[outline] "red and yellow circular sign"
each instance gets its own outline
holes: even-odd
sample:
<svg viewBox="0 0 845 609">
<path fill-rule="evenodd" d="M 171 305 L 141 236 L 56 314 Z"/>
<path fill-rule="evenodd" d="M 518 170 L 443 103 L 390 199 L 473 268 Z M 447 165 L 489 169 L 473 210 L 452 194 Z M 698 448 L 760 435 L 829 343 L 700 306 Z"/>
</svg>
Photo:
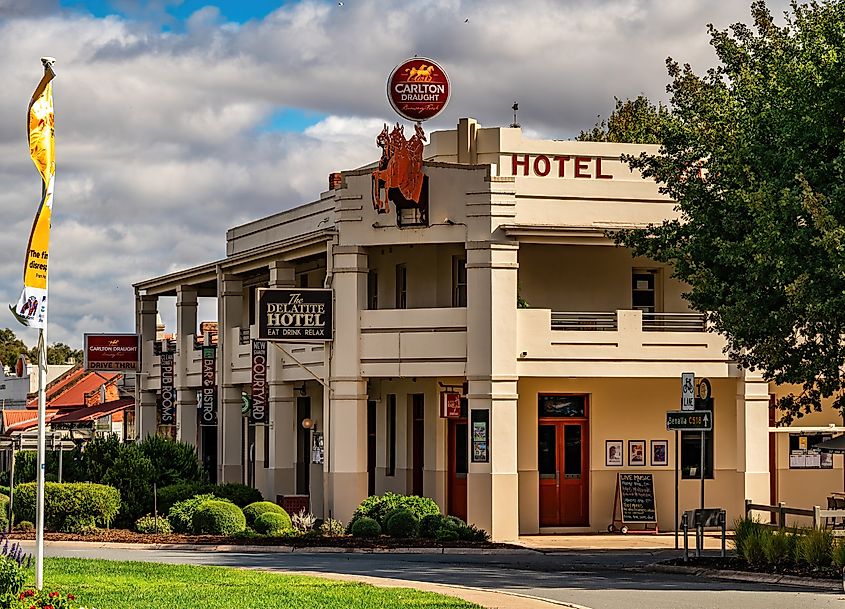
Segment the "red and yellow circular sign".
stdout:
<svg viewBox="0 0 845 609">
<path fill-rule="evenodd" d="M 450 93 L 450 85 L 447 75 L 440 66 L 430 59 L 422 57 L 416 57 L 405 61 L 395 68 L 388 79 L 387 88 L 388 98 L 394 110 L 405 119 L 413 121 L 424 121 L 432 118 L 441 112 L 447 105 Z"/>
</svg>

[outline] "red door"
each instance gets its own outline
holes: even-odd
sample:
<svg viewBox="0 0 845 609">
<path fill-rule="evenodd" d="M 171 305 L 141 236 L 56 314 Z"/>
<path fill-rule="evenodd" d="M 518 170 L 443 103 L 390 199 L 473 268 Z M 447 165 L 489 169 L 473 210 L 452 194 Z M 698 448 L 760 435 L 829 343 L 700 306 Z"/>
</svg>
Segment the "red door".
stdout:
<svg viewBox="0 0 845 609">
<path fill-rule="evenodd" d="M 539 501 L 540 505 L 540 526 L 589 526 L 588 450 L 589 446 L 587 420 L 562 420 L 546 421 L 540 420 L 538 432 L 538 466 L 540 477 Z"/>
<path fill-rule="evenodd" d="M 448 483 L 448 514 L 458 517 L 465 521 L 467 517 L 467 483 L 468 461 L 468 424 L 466 419 L 453 419 L 448 421 L 448 444 L 449 448 Z"/>
</svg>

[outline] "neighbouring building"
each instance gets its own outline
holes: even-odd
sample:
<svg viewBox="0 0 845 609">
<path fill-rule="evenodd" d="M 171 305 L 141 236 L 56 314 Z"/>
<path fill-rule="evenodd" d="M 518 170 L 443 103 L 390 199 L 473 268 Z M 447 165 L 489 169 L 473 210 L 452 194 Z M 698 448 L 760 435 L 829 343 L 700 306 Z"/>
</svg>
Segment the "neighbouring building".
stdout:
<svg viewBox="0 0 845 609">
<path fill-rule="evenodd" d="M 842 432 L 841 421 L 826 411 L 801 420 L 802 428 L 778 429 L 770 402 L 779 391 L 726 358 L 722 336 L 706 331 L 704 316 L 689 309 L 670 268 L 613 245 L 606 231 L 675 218 L 674 203 L 620 161 L 620 156 L 657 148 L 626 144 L 530 140 L 517 128 L 481 128 L 473 119 L 461 119 L 455 130 L 434 132 L 426 149 L 420 206 L 394 195 L 383 214 L 373 209 L 373 166 L 330 175 L 330 187 L 316 201 L 228 230 L 225 259 L 136 283 L 136 317 L 143 348 L 137 400 L 139 434 L 172 433 L 196 446 L 217 481 L 251 483 L 270 498 L 310 494 L 312 512 L 346 520 L 366 495 L 391 491 L 432 496 L 446 512 L 464 517 L 503 540 L 540 532 L 605 530 L 611 521 L 618 473 L 653 473 L 658 524 L 663 531 L 674 527 L 674 463 L 680 461 L 680 510 L 698 507 L 701 433 L 666 431 L 666 410 L 680 410 L 682 372 L 708 379 L 712 389 L 714 429 L 705 435 L 706 504 L 727 508 L 729 520 L 741 515 L 745 498 L 758 503 L 823 504 L 828 492 L 842 490 L 842 460 L 817 454 L 812 447 L 827 434 Z M 330 288 L 334 291 L 334 342 L 269 346 L 269 426 L 250 426 L 242 411 L 251 388 L 251 341 L 256 338 L 256 290 L 263 287 Z M 162 342 L 156 339 L 159 298 L 176 296 L 176 325 L 172 371 L 175 400 L 174 426 L 160 429 Z M 202 336 L 198 334 L 197 301 L 205 296 L 217 298 L 218 324 L 213 375 L 203 374 Z M 201 426 L 197 401 L 205 377 L 216 385 L 217 424 Z"/>
</svg>

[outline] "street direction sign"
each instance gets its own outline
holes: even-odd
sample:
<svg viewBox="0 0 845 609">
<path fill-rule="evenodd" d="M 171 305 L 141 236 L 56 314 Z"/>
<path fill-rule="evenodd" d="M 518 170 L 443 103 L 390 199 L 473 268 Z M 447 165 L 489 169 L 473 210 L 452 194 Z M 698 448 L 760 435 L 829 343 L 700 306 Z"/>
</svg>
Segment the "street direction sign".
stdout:
<svg viewBox="0 0 845 609">
<path fill-rule="evenodd" d="M 681 386 L 682 390 L 681 397 L 681 410 L 686 411 L 691 411 L 695 410 L 695 374 L 691 372 L 684 372 L 681 376 Z"/>
<path fill-rule="evenodd" d="M 712 428 L 712 411 L 708 410 L 700 410 L 698 411 L 667 411 L 666 416 L 666 429 L 669 431 L 675 431 L 679 430 L 710 431 Z"/>
</svg>

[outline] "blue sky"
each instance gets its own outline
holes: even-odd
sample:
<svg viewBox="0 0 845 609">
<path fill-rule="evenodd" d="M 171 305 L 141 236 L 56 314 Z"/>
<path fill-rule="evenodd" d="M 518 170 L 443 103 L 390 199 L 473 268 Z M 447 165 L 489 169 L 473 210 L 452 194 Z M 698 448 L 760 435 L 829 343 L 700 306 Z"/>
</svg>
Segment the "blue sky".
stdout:
<svg viewBox="0 0 845 609">
<path fill-rule="evenodd" d="M 220 0 L 216 1 L 200 0 L 60 0 L 61 6 L 72 9 L 85 10 L 100 18 L 110 15 L 117 15 L 133 19 L 149 11 L 158 11 L 162 6 L 164 11 L 178 22 L 185 19 L 197 10 L 210 5 L 216 6 L 227 21 L 242 23 L 252 19 L 262 19 L 269 13 L 283 5 L 294 2 L 279 0 Z"/>
</svg>

